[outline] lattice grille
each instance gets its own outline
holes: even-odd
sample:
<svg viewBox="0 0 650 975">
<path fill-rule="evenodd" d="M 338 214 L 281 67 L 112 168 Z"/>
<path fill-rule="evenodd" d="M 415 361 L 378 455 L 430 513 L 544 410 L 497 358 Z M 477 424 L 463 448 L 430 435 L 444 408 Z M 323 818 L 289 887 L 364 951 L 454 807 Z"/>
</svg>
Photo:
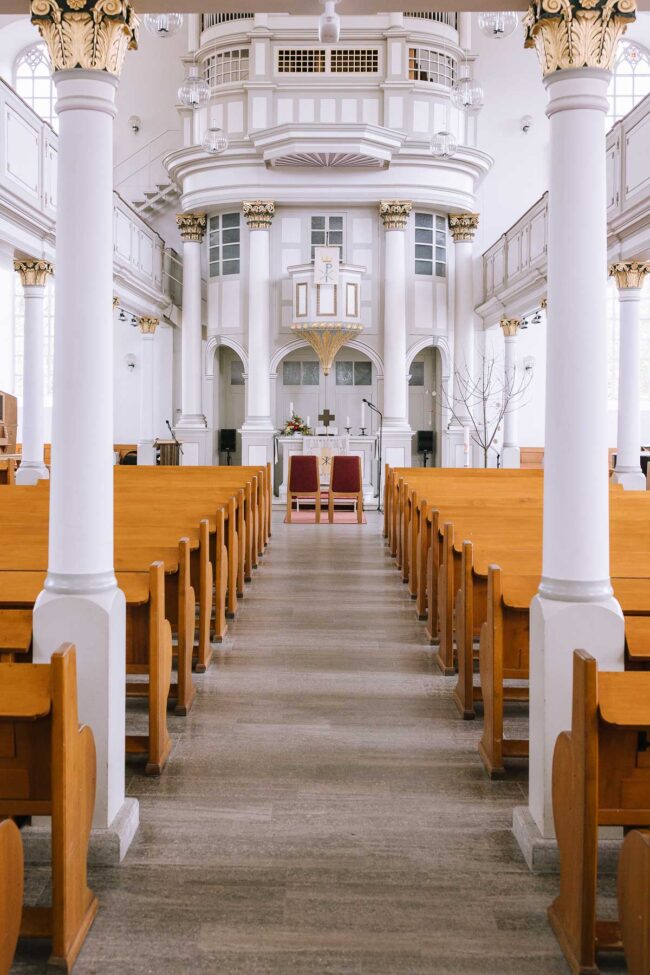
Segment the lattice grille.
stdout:
<svg viewBox="0 0 650 975">
<path fill-rule="evenodd" d="M 278 54 L 278 73 L 326 73 L 326 50 L 312 49 L 279 49 Z"/>
<path fill-rule="evenodd" d="M 376 73 L 379 69 L 379 54 L 377 49 L 341 49 L 337 48 L 331 51 L 330 69 L 332 73 Z"/>
</svg>

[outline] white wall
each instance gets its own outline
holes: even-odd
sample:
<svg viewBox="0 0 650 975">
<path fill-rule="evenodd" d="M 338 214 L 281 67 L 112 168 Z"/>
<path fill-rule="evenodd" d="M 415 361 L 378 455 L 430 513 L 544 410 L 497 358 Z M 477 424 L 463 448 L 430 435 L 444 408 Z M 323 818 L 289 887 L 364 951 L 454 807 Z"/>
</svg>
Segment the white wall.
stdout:
<svg viewBox="0 0 650 975">
<path fill-rule="evenodd" d="M 140 329 L 131 325 L 131 316 L 127 314 L 127 322 L 120 322 L 117 313 L 114 317 L 114 443 L 137 443 L 139 436 L 139 423 L 141 362 Z M 165 420 L 173 421 L 172 405 L 173 329 L 161 323 L 156 330 L 154 342 L 154 433 L 156 437 L 165 437 L 167 431 Z M 125 362 L 126 355 L 133 355 L 137 358 L 135 368 L 129 369 Z"/>
</svg>

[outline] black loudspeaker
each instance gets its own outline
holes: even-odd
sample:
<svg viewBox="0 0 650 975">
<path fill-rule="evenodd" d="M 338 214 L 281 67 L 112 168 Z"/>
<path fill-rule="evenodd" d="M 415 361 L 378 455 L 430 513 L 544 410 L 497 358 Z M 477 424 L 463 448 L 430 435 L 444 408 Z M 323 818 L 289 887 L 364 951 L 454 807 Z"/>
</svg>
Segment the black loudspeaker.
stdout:
<svg viewBox="0 0 650 975">
<path fill-rule="evenodd" d="M 236 452 L 236 429 L 221 429 L 219 432 L 219 452 Z"/>
<path fill-rule="evenodd" d="M 427 453 L 432 454 L 434 451 L 434 432 L 431 430 L 419 430 L 417 433 L 417 453 Z"/>
</svg>

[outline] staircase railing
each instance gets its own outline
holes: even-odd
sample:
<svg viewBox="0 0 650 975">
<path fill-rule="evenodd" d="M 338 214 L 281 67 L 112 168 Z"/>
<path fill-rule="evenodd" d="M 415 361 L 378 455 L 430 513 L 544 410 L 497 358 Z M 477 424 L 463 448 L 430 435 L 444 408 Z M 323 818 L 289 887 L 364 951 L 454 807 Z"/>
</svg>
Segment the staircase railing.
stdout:
<svg viewBox="0 0 650 975">
<path fill-rule="evenodd" d="M 162 158 L 170 152 L 179 147 L 181 143 L 181 129 L 166 129 L 121 161 L 114 168 L 114 184 L 117 189 L 122 188 L 128 183 L 139 188 L 151 188 L 165 175 L 162 166 Z"/>
</svg>

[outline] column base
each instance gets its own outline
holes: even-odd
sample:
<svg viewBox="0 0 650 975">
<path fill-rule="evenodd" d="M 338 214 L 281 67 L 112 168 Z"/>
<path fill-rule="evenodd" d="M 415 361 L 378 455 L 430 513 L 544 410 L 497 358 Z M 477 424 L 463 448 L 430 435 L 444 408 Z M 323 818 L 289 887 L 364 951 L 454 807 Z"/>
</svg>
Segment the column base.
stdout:
<svg viewBox="0 0 650 975">
<path fill-rule="evenodd" d="M 125 800 L 125 685 L 126 604 L 124 594 L 117 588 L 97 593 L 60 593 L 44 590 L 38 595 L 33 614 L 33 659 L 35 663 L 49 663 L 52 654 L 64 643 L 73 643 L 76 648 L 78 713 L 80 723 L 91 726 L 95 740 L 97 776 L 93 828 L 103 830 L 109 829 L 122 808 Z"/>
<path fill-rule="evenodd" d="M 526 806 L 514 807 L 512 830 L 529 869 L 534 874 L 559 874 L 560 870 L 559 848 L 555 838 L 544 838 Z M 598 844 L 598 871 L 600 876 L 616 876 L 622 842 L 622 838 L 602 838 Z"/>
<path fill-rule="evenodd" d="M 640 469 L 633 471 L 627 471 L 615 469 L 611 476 L 611 482 L 623 485 L 625 490 L 645 491 L 647 488 L 646 478 Z"/>
<path fill-rule="evenodd" d="M 124 858 L 139 827 L 139 804 L 137 799 L 128 796 L 108 828 L 93 827 L 89 838 L 88 859 L 89 866 L 117 866 Z M 39 816 L 36 825 L 26 826 L 21 829 L 25 862 L 34 865 L 51 863 L 51 827 L 48 818 L 42 824 Z"/>
<path fill-rule="evenodd" d="M 504 446 L 502 450 L 501 459 L 501 466 L 505 469 L 517 469 L 521 467 L 520 458 L 520 448 L 516 446 Z"/>
<path fill-rule="evenodd" d="M 42 463 L 22 461 L 16 473 L 16 484 L 21 485 L 34 485 L 40 480 L 49 480 L 49 469 Z"/>
<path fill-rule="evenodd" d="M 542 838 L 555 839 L 552 806 L 552 765 L 554 748 L 558 735 L 571 727 L 572 705 L 573 650 L 584 649 L 598 660 L 599 668 L 608 671 L 619 671 L 624 669 L 624 621 L 620 606 L 613 597 L 591 602 L 550 599 L 536 595 L 530 605 L 530 722 L 529 811 Z"/>
<path fill-rule="evenodd" d="M 455 425 L 449 427 L 443 431 L 442 458 L 442 466 L 450 468 L 463 468 L 472 466 L 472 459 L 471 446 L 468 454 L 465 453 L 464 438 L 464 427 Z"/>
<path fill-rule="evenodd" d="M 156 450 L 153 441 L 142 441 L 137 443 L 137 460 L 138 466 L 155 466 L 156 460 Z"/>
<path fill-rule="evenodd" d="M 247 466 L 265 465 L 270 462 L 273 467 L 275 462 L 274 445 L 275 430 L 270 421 L 262 419 L 260 420 L 247 420 L 240 430 L 242 455 L 242 465 Z"/>
<path fill-rule="evenodd" d="M 392 467 L 412 467 L 412 440 L 414 433 L 408 425 L 404 428 L 392 426 L 382 428 L 382 477 L 387 463 Z"/>
<path fill-rule="evenodd" d="M 213 431 L 206 428 L 204 419 L 200 418 L 200 422 L 190 422 L 191 418 L 183 417 L 173 428 L 174 432 L 182 446 L 182 452 L 180 460 L 182 466 L 204 466 L 213 464 Z"/>
</svg>

